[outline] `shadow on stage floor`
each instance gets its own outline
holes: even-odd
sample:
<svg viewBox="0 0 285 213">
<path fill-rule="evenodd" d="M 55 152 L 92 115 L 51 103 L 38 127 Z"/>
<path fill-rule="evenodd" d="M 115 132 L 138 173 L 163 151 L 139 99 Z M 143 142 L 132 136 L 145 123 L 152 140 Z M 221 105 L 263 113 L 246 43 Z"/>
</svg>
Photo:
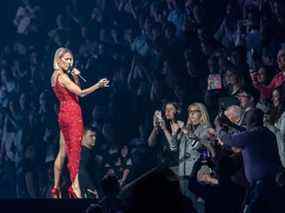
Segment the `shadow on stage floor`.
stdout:
<svg viewBox="0 0 285 213">
<path fill-rule="evenodd" d="M 3 199 L 4 200 L 0 200 L 0 212 L 3 213 L 10 213 L 14 212 L 23 213 L 41 213 L 45 212 L 54 213 L 58 212 L 65 213 L 83 213 L 87 209 L 89 205 L 95 202 L 94 200 L 86 200 L 88 199 L 80 200 L 74 200 L 68 199 L 64 200 L 46 199 L 11 199 L 7 200 Z"/>
</svg>

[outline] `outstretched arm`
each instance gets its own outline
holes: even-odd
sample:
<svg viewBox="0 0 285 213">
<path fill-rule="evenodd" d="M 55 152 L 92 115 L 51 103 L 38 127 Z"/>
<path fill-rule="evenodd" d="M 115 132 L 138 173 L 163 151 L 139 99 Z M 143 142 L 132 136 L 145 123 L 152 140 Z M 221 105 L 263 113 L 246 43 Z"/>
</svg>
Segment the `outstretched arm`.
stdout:
<svg viewBox="0 0 285 213">
<path fill-rule="evenodd" d="M 220 129 L 218 133 L 218 139 L 224 144 L 228 146 L 239 148 L 244 148 L 244 147 L 248 141 L 249 136 L 248 138 L 249 133 L 246 131 L 245 131 L 238 133 L 230 134 L 226 132 L 222 129 Z"/>
<path fill-rule="evenodd" d="M 72 81 L 65 75 L 60 75 L 59 78 L 60 83 L 71 92 L 75 94 L 80 97 L 84 97 L 92 93 L 101 88 L 109 87 L 109 80 L 105 79 L 102 79 L 98 82 L 92 86 L 88 88 L 84 89 L 81 89 L 77 84 Z"/>
</svg>

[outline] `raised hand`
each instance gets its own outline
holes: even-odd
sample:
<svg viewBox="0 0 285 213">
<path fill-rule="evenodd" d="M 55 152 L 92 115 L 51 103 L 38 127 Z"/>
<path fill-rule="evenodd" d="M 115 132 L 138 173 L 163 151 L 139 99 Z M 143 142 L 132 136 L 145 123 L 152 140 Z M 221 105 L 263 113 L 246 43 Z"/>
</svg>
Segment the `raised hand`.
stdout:
<svg viewBox="0 0 285 213">
<path fill-rule="evenodd" d="M 154 128 L 158 128 L 159 127 L 159 123 L 157 118 L 154 114 L 153 119 L 153 126 Z"/>
<path fill-rule="evenodd" d="M 171 126 L 173 135 L 177 133 L 179 130 L 180 128 L 181 130 L 184 126 L 183 122 L 178 121 L 177 123 L 171 122 Z"/>
<path fill-rule="evenodd" d="M 160 127 L 160 123 L 159 123 L 162 118 L 161 111 L 157 110 L 156 110 L 153 116 L 153 126 L 156 128 Z"/>
<path fill-rule="evenodd" d="M 109 83 L 110 81 L 108 79 L 104 78 L 102 79 L 98 82 L 99 89 L 100 88 L 106 88 L 110 86 Z"/>
<path fill-rule="evenodd" d="M 159 126 L 162 130 L 166 130 L 166 124 L 164 119 L 160 119 L 159 122 Z"/>
</svg>

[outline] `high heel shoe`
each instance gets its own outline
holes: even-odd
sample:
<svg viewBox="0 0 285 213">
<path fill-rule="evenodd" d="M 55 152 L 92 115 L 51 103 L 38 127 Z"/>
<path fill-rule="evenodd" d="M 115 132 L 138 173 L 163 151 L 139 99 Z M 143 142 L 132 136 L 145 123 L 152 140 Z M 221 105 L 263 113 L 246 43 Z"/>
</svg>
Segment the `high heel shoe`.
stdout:
<svg viewBox="0 0 285 213">
<path fill-rule="evenodd" d="M 52 198 L 56 199 L 60 199 L 60 190 L 58 188 L 54 187 L 51 189 L 51 194 Z"/>
<path fill-rule="evenodd" d="M 71 199 L 78 199 L 78 197 L 75 193 L 72 187 L 70 186 L 68 189 L 68 197 Z"/>
</svg>

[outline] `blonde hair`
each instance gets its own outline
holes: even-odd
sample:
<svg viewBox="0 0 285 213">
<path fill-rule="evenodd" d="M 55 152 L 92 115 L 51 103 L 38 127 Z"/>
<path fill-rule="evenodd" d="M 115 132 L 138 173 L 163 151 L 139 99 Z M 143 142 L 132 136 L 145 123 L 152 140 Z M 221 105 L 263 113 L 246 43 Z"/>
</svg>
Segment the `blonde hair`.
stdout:
<svg viewBox="0 0 285 213">
<path fill-rule="evenodd" d="M 191 108 L 195 107 L 199 108 L 201 115 L 200 124 L 204 125 L 208 125 L 210 124 L 209 117 L 206 107 L 204 104 L 196 102 L 197 103 L 193 103 L 188 106 L 188 113 L 190 112 Z M 193 123 L 187 123 L 191 125 Z"/>
<path fill-rule="evenodd" d="M 54 55 L 53 62 L 53 66 L 54 70 L 58 70 L 59 68 L 57 61 L 59 59 L 66 53 L 70 53 L 72 56 L 73 58 L 73 55 L 71 51 L 71 50 L 68 49 L 63 47 L 61 47 L 57 49 Z"/>
</svg>

